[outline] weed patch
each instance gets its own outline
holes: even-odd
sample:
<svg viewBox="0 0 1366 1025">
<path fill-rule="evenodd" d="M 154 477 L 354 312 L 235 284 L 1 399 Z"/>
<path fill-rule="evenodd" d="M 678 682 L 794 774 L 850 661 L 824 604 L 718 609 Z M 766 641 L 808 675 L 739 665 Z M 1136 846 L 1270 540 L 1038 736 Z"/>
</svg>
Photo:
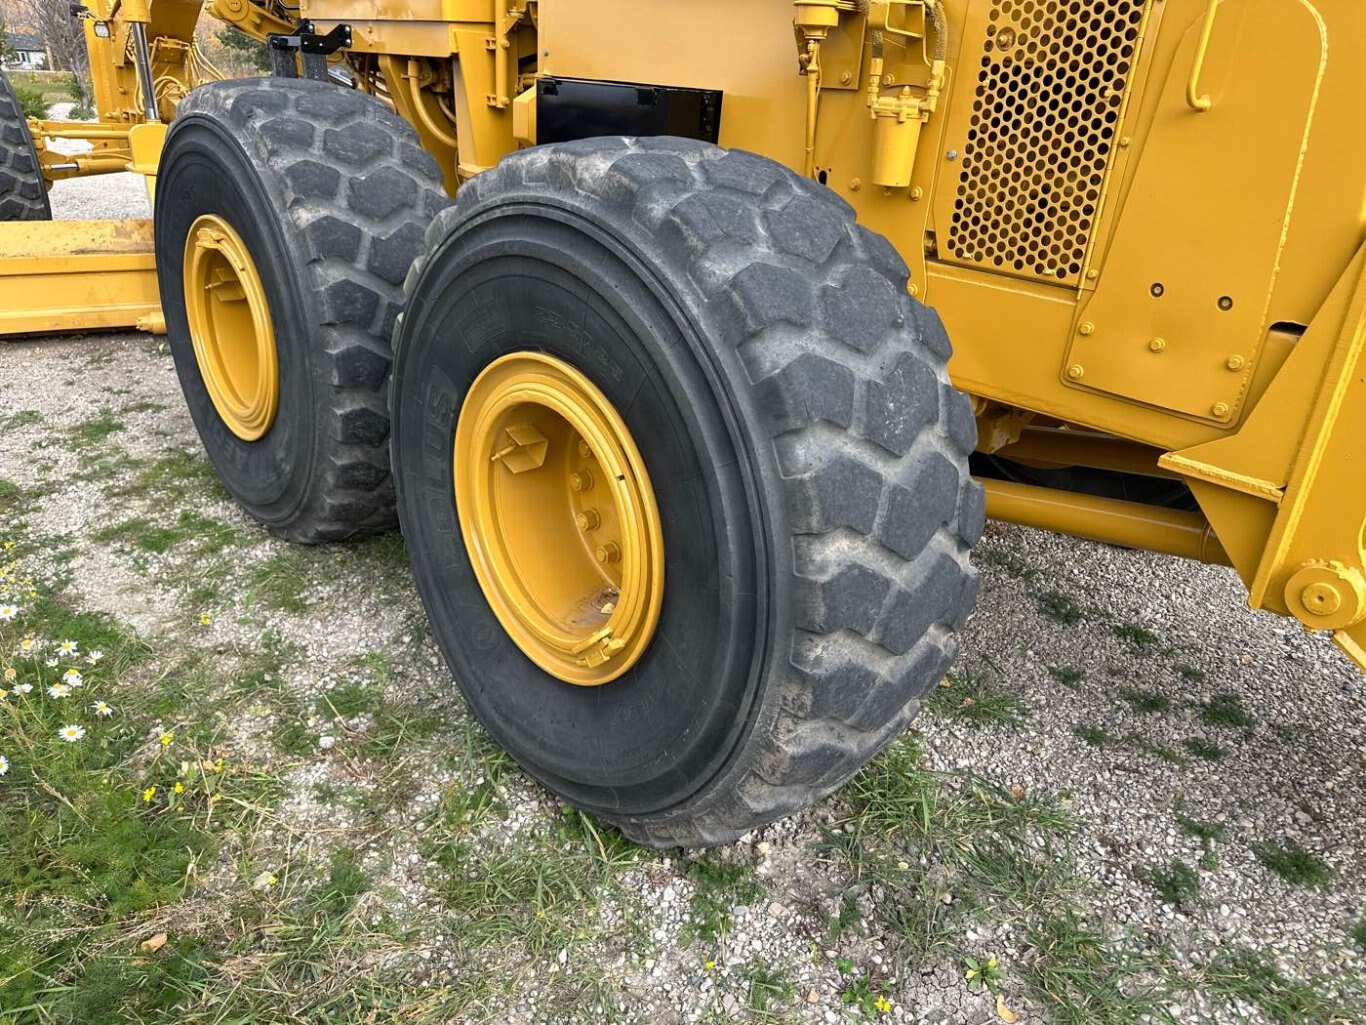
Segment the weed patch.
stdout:
<svg viewBox="0 0 1366 1025">
<path fill-rule="evenodd" d="M 1171 701 L 1164 695 L 1155 691 L 1132 688 L 1125 688 L 1119 691 L 1119 697 L 1136 711 L 1145 714 L 1152 714 L 1165 713 L 1171 709 Z"/>
<path fill-rule="evenodd" d="M 1163 865 L 1153 866 L 1148 872 L 1148 879 L 1165 903 L 1176 905 L 1191 902 L 1198 895 L 1200 888 L 1198 875 L 1189 865 L 1178 859 Z"/>
<path fill-rule="evenodd" d="M 1074 728 L 1074 733 L 1089 746 L 1102 749 L 1112 738 L 1108 732 L 1098 727 L 1082 725 Z"/>
<path fill-rule="evenodd" d="M 1333 878 L 1333 871 L 1326 863 L 1293 841 L 1287 840 L 1280 843 L 1269 842 L 1253 845 L 1252 850 L 1257 859 L 1268 869 L 1290 883 L 1301 886 L 1316 887 L 1326 884 Z"/>
<path fill-rule="evenodd" d="M 1210 725 L 1235 728 L 1249 728 L 1256 722 L 1243 706 L 1240 697 L 1236 694 L 1222 691 L 1203 705 L 1200 714 L 1203 721 Z"/>
<path fill-rule="evenodd" d="M 1086 609 L 1068 594 L 1060 591 L 1050 590 L 1035 595 L 1039 609 L 1049 618 L 1065 625 L 1077 625 L 1086 618 Z"/>
<path fill-rule="evenodd" d="M 1182 740 L 1182 746 L 1192 755 L 1198 758 L 1209 761 L 1220 761 L 1224 756 L 1224 751 L 1218 745 L 1198 737 Z"/>
<path fill-rule="evenodd" d="M 924 699 L 924 705 L 931 713 L 946 718 L 964 722 L 977 727 L 996 725 L 1019 726 L 1029 717 L 1028 707 L 1018 695 L 994 684 L 988 672 L 982 669 L 974 669 L 958 674 L 952 673 Z"/>
</svg>

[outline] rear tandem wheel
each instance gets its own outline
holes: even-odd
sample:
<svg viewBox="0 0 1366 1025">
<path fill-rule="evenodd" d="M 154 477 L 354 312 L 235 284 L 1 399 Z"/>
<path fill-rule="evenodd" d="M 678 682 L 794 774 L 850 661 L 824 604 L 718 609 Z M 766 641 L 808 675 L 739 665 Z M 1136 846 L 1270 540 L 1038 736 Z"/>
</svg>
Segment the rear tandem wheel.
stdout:
<svg viewBox="0 0 1366 1025">
<path fill-rule="evenodd" d="M 831 792 L 903 729 L 950 664 L 977 585 L 967 554 L 984 527 L 983 494 L 967 471 L 976 431 L 968 403 L 945 376 L 949 346 L 937 317 L 906 295 L 906 267 L 886 241 L 857 226 L 851 209 L 827 190 L 764 158 L 683 140 L 610 138 L 525 150 L 470 181 L 427 231 L 427 251 L 408 274 L 407 305 L 395 338 L 392 450 L 400 520 L 432 629 L 465 696 L 493 736 L 545 786 L 651 846 L 721 844 Z"/>
</svg>

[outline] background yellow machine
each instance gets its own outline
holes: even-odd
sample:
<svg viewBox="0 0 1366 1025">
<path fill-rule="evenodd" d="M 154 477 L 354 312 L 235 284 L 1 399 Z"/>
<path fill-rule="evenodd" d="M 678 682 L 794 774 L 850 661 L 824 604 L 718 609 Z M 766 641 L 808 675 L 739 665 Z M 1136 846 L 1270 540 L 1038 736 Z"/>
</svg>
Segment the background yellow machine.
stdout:
<svg viewBox="0 0 1366 1025">
<path fill-rule="evenodd" d="M 1366 154 L 1354 44 L 1366 31 L 1366 8 L 1353 0 L 751 0 L 506 0 L 306 0 L 300 5 L 213 0 L 207 13 L 269 43 L 275 75 L 223 83 L 193 42 L 200 5 L 184 0 L 94 0 L 84 11 L 100 119 L 94 126 L 25 121 L 0 90 L 0 217 L 21 223 L 0 226 L 0 330 L 16 333 L 139 325 L 168 331 L 191 413 L 230 492 L 263 524 L 301 542 L 346 537 L 401 519 L 419 587 L 453 672 L 482 721 L 543 783 L 652 844 L 720 842 L 831 791 L 907 722 L 949 662 L 976 586 L 967 557 L 983 516 L 1235 566 L 1252 604 L 1324 631 L 1366 667 Z M 44 182 L 127 168 L 155 181 L 155 224 L 45 225 Z M 91 153 L 62 158 L 50 141 L 86 138 Z"/>
</svg>

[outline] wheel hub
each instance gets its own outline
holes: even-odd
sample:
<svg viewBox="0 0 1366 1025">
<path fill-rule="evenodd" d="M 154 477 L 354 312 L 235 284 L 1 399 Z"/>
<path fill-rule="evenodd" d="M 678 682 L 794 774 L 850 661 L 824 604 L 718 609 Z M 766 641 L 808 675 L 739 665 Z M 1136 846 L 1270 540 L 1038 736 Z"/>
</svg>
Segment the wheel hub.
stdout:
<svg viewBox="0 0 1366 1025">
<path fill-rule="evenodd" d="M 270 430 L 279 407 L 278 366 L 274 328 L 262 281 L 244 241 L 226 220 L 215 215 L 203 215 L 193 223 L 187 237 L 184 264 L 184 290 L 192 345 L 207 392 L 219 416 L 236 437 L 248 442 L 258 440 Z"/>
<path fill-rule="evenodd" d="M 464 541 L 481 588 L 504 629 L 524 653 L 544 671 L 570 684 L 597 687 L 621 676 L 643 655 L 657 626 L 663 595 L 664 566 L 661 520 L 645 465 L 626 425 L 605 395 L 585 376 L 565 362 L 541 353 L 523 352 L 505 356 L 486 367 L 466 394 L 456 428 L 454 462 L 455 499 Z"/>
</svg>

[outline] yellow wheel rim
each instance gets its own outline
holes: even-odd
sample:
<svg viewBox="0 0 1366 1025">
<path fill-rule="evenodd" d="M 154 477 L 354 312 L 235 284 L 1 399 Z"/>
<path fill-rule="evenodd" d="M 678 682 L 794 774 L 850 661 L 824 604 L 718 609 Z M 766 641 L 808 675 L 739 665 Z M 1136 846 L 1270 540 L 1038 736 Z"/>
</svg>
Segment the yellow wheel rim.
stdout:
<svg viewBox="0 0 1366 1025">
<path fill-rule="evenodd" d="M 454 470 L 455 498 L 464 541 L 483 592 L 508 635 L 535 664 L 558 679 L 580 686 L 600 686 L 623 675 L 645 652 L 657 626 L 665 584 L 661 520 L 645 465 L 626 425 L 608 399 L 588 378 L 561 360 L 540 353 L 524 352 L 501 357 L 481 372 L 464 399 L 455 433 Z"/>
<path fill-rule="evenodd" d="M 274 328 L 261 279 L 244 241 L 226 220 L 214 215 L 201 215 L 191 227 L 186 242 L 184 265 L 184 288 L 191 340 L 204 384 L 216 411 L 234 435 L 247 442 L 258 440 L 271 429 L 279 406 L 278 367 Z"/>
</svg>

